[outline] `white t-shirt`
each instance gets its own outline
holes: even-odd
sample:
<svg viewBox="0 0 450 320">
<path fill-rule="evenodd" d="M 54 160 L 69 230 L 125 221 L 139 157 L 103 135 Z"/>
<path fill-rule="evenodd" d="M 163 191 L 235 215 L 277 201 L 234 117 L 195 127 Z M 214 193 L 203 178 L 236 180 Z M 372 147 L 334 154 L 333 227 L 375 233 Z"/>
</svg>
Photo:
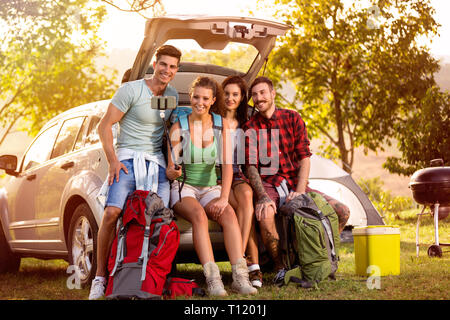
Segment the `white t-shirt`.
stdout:
<svg viewBox="0 0 450 320">
<path fill-rule="evenodd" d="M 144 152 L 155 155 L 161 153 L 162 141 L 164 130 L 163 122 L 160 116 L 160 111 L 151 108 L 151 98 L 154 94 L 146 84 L 144 79 L 137 80 L 125 83 L 117 90 L 112 99 L 111 103 L 121 111 L 125 113 L 119 123 L 120 129 L 117 139 L 117 148 L 124 148 Z M 168 85 L 163 95 L 166 96 L 175 96 L 178 104 L 178 94 L 175 88 Z M 165 119 L 168 119 L 172 110 L 165 110 Z"/>
</svg>

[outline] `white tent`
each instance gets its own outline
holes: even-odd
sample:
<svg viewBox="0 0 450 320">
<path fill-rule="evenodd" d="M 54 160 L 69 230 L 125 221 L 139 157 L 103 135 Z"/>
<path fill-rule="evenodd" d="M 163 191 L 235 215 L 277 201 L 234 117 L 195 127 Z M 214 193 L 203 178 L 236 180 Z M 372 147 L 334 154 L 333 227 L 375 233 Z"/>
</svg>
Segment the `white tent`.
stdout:
<svg viewBox="0 0 450 320">
<path fill-rule="evenodd" d="M 309 187 L 320 191 L 340 201 L 349 207 L 350 211 L 350 216 L 346 226 L 384 225 L 382 218 L 367 196 L 352 178 L 350 174 L 343 170 L 332 161 L 314 154 L 311 158 L 311 167 L 309 179 Z"/>
</svg>

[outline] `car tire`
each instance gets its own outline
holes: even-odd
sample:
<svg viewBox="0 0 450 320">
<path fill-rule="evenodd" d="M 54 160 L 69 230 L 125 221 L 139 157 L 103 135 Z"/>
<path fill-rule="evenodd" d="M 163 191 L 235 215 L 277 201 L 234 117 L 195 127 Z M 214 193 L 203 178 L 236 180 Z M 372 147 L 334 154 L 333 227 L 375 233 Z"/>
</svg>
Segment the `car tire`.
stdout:
<svg viewBox="0 0 450 320">
<path fill-rule="evenodd" d="M 83 203 L 76 208 L 72 216 L 69 229 L 68 240 L 69 262 L 71 266 L 74 266 L 74 270 L 77 274 L 77 280 L 82 287 L 90 284 L 95 274 L 97 263 L 96 250 L 97 252 L 97 241 L 98 227 L 91 210 L 87 204 Z"/>
<path fill-rule="evenodd" d="M 18 272 L 20 265 L 21 258 L 14 254 L 11 250 L 4 234 L 3 229 L 0 222 L 0 274 L 7 273 L 14 273 Z"/>
</svg>

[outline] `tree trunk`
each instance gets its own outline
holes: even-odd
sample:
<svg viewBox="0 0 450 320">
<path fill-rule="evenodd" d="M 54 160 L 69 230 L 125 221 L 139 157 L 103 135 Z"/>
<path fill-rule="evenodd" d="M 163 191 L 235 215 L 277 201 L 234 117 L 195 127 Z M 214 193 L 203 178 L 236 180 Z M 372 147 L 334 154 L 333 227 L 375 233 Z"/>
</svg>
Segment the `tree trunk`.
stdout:
<svg viewBox="0 0 450 320">
<path fill-rule="evenodd" d="M 336 126 L 338 137 L 337 146 L 339 150 L 342 163 L 342 169 L 351 174 L 352 168 L 351 164 L 349 160 L 349 153 L 347 149 L 345 144 L 344 129 L 344 125 L 342 117 L 341 102 L 340 98 L 338 97 L 336 93 L 333 93 L 334 97 L 335 116 L 336 120 Z"/>
</svg>

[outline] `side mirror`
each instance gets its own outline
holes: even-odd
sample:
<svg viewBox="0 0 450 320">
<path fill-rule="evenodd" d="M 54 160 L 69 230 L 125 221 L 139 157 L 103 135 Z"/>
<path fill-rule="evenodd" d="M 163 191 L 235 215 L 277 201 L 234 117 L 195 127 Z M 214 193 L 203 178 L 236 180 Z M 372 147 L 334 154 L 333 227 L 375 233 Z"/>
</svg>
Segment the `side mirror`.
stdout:
<svg viewBox="0 0 450 320">
<path fill-rule="evenodd" d="M 17 157 L 14 155 L 3 155 L 1 156 L 0 157 L 0 169 L 1 169 L 5 170 L 6 173 L 10 175 L 16 176 L 19 174 L 16 172 L 17 164 Z"/>
</svg>

